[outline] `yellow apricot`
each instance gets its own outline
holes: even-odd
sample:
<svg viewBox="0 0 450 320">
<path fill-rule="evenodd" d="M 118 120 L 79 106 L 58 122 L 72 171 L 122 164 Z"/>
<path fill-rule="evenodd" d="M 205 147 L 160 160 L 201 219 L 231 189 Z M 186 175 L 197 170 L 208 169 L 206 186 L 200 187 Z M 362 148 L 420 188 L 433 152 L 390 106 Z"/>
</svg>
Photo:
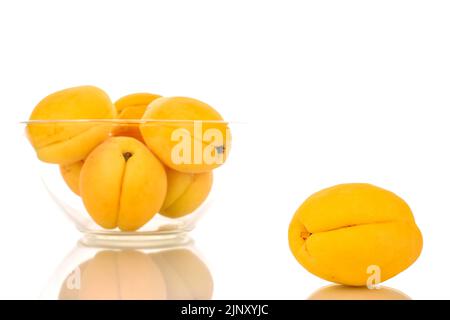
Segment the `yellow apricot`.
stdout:
<svg viewBox="0 0 450 320">
<path fill-rule="evenodd" d="M 115 110 L 111 101 L 107 94 L 100 89 L 92 86 L 80 86 L 59 91 L 52 94 L 40 101 L 31 114 L 30 120 L 49 120 L 54 122 L 34 123 L 29 123 L 26 130 L 28 138 L 35 149 L 39 159 L 45 162 L 64 164 L 69 164 L 83 159 L 100 143 L 107 138 L 111 129 L 111 125 L 88 122 L 57 122 L 53 120 L 106 119 L 111 119 L 115 117 Z"/>
<path fill-rule="evenodd" d="M 153 261 L 151 257 L 142 252 L 131 250 L 123 250 L 119 251 L 105 250 L 98 253 L 91 259 L 83 263 L 75 269 L 73 273 L 67 276 L 61 287 L 59 295 L 59 300 L 108 300 L 167 299 L 167 290 L 164 278 L 158 265 Z"/>
<path fill-rule="evenodd" d="M 103 228 L 112 229 L 117 227 L 123 231 L 133 231 L 138 229 L 146 223 L 158 212 L 162 205 L 166 194 L 167 180 L 164 167 L 144 144 L 131 137 L 111 137 L 105 141 L 92 151 L 86 159 L 80 174 L 80 191 L 82 199 L 87 210 L 95 222 Z"/>
<path fill-rule="evenodd" d="M 126 109 L 130 107 L 138 107 L 145 106 L 145 110 L 149 103 L 158 98 L 161 97 L 160 95 L 148 93 L 134 93 L 132 94 L 126 95 L 118 99 L 115 103 L 115 108 L 119 115 L 122 112 Z"/>
<path fill-rule="evenodd" d="M 310 272 L 326 280 L 342 284 L 354 286 L 360 286 L 384 281 L 396 275 L 407 268 L 419 257 L 422 247 L 422 237 L 409 206 L 399 197 L 391 192 L 369 184 L 343 184 L 322 190 L 312 195 L 299 207 L 292 220 L 289 227 L 289 242 L 290 248 L 297 261 Z"/>
<path fill-rule="evenodd" d="M 204 300 L 212 298 L 213 290 L 213 279 L 206 265 L 191 251 L 187 249 L 172 249 L 174 250 L 163 251 L 157 254 L 152 254 L 153 260 L 159 266 L 165 280 L 167 291 L 167 298 L 170 300 Z"/>
<path fill-rule="evenodd" d="M 66 183 L 69 187 L 75 194 L 80 195 L 79 186 L 80 175 L 81 169 L 84 163 L 84 159 L 71 164 L 65 165 L 60 165 L 60 171 L 63 178 Z"/>
<path fill-rule="evenodd" d="M 118 114 L 117 119 L 141 119 L 149 104 L 154 100 L 160 97 L 159 95 L 147 93 L 134 93 L 122 97 L 115 102 L 115 106 L 117 114 Z M 118 136 L 126 136 L 133 137 L 143 142 L 144 142 L 139 128 L 139 124 L 120 124 L 122 125 L 115 126 L 113 131 L 113 135 Z"/>
<path fill-rule="evenodd" d="M 146 143 L 150 148 L 166 166 L 181 172 L 192 173 L 208 172 L 224 163 L 227 157 L 231 143 L 231 139 L 228 125 L 217 111 L 207 104 L 195 99 L 183 97 L 163 97 L 152 101 L 141 119 L 148 120 L 156 120 L 141 124 L 141 133 Z"/>
<path fill-rule="evenodd" d="M 179 172 L 166 167 L 167 179 L 167 192 L 165 200 L 160 211 L 160 214 L 172 218 L 178 218 L 191 213 L 201 205 L 207 197 L 211 189 L 213 180 L 213 176 L 212 172 L 208 172 L 196 174 Z"/>
</svg>

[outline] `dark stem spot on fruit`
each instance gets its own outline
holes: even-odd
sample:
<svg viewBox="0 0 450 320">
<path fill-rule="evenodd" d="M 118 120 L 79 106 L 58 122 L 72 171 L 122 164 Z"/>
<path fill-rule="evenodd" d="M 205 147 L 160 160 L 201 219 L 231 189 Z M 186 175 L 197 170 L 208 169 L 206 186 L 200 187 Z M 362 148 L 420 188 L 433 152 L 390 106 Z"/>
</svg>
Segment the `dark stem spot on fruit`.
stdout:
<svg viewBox="0 0 450 320">
<path fill-rule="evenodd" d="M 133 154 L 130 152 L 126 152 L 122 154 L 124 155 L 123 156 L 126 162 Z"/>
<path fill-rule="evenodd" d="M 312 235 L 311 234 L 310 232 L 301 232 L 301 237 L 304 241 L 305 240 Z"/>
</svg>

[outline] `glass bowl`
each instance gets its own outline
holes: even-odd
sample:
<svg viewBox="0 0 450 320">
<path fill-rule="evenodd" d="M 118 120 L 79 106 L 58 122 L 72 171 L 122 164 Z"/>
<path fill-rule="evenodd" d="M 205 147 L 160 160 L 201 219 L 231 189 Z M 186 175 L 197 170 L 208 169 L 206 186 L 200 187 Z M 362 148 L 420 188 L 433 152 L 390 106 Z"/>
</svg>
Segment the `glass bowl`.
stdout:
<svg viewBox="0 0 450 320">
<path fill-rule="evenodd" d="M 36 151 L 38 167 L 45 186 L 51 197 L 81 232 L 85 233 L 87 237 L 123 238 L 128 236 L 137 237 L 174 237 L 178 234 L 191 231 L 199 220 L 211 207 L 214 190 L 220 182 L 220 172 L 227 163 L 231 144 L 230 123 L 225 121 L 163 120 L 82 119 L 80 120 L 33 120 L 24 122 L 27 138 Z M 165 173 L 163 180 L 161 171 Z"/>
<path fill-rule="evenodd" d="M 213 294 L 213 278 L 208 267 L 190 239 L 186 237 L 185 241 L 174 243 L 156 241 L 152 246 L 134 248 L 118 245 L 88 245 L 81 240 L 62 262 L 53 275 L 40 297 L 41 299 L 62 300 L 167 300 L 202 300 L 211 299 Z"/>
</svg>

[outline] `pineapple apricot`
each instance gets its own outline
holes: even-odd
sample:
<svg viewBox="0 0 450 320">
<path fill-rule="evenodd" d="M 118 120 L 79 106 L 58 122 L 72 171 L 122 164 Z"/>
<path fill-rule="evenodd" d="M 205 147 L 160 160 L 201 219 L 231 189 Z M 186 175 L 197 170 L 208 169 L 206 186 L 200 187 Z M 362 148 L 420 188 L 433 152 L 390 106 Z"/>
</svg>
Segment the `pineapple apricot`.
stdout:
<svg viewBox="0 0 450 320">
<path fill-rule="evenodd" d="M 80 195 L 79 182 L 80 175 L 81 169 L 84 163 L 84 160 L 81 160 L 74 163 L 66 165 L 60 165 L 60 171 L 63 178 L 67 185 L 75 194 Z"/>
<path fill-rule="evenodd" d="M 113 104 L 105 91 L 93 86 L 79 86 L 52 93 L 40 101 L 34 109 L 27 124 L 26 134 L 41 161 L 58 164 L 63 179 L 72 192 L 80 196 L 85 208 L 96 224 L 105 229 L 118 229 L 122 231 L 135 231 L 142 227 L 157 213 L 172 219 L 183 217 L 195 211 L 206 200 L 212 185 L 212 170 L 218 167 L 226 160 L 230 146 L 230 135 L 228 124 L 217 111 L 207 104 L 195 99 L 183 97 L 165 98 L 151 93 L 135 93 L 124 96 Z M 129 120 L 142 119 L 141 123 L 125 122 Z"/>
<path fill-rule="evenodd" d="M 297 261 L 310 272 L 326 280 L 344 285 L 359 286 L 367 285 L 372 275 L 381 282 L 393 277 L 407 268 L 419 257 L 422 247 L 422 235 L 416 224 L 411 210 L 405 201 L 390 191 L 368 184 L 341 184 L 319 191 L 308 198 L 299 208 L 292 219 L 289 228 L 289 242 L 290 248 Z"/>
<path fill-rule="evenodd" d="M 149 104 L 154 100 L 162 96 L 157 95 L 149 93 L 134 93 L 122 97 L 115 102 L 115 106 L 117 114 L 117 118 L 126 120 L 127 119 L 141 119 Z M 143 138 L 140 132 L 139 124 L 125 123 L 127 124 L 120 124 L 114 127 L 113 132 L 113 136 L 127 136 L 132 137 L 144 142 Z"/>
<path fill-rule="evenodd" d="M 144 120 L 154 120 L 147 123 L 142 123 L 140 129 L 145 142 L 164 164 L 174 170 L 187 173 L 199 173 L 211 171 L 224 163 L 229 151 L 231 140 L 228 124 L 224 122 L 222 116 L 213 108 L 207 104 L 195 99 L 184 97 L 164 97 L 153 100 L 148 107 L 142 118 Z"/>
<path fill-rule="evenodd" d="M 167 187 L 167 179 L 164 167 L 146 146 L 134 138 L 128 137 L 111 137 L 96 148 L 86 159 L 80 174 L 80 190 L 82 199 L 85 206 L 92 218 L 97 224 L 106 229 L 113 229 L 117 227 L 123 231 L 135 231 L 145 224 L 160 210 L 165 198 Z"/>
<path fill-rule="evenodd" d="M 167 193 L 164 202 L 160 211 L 160 214 L 170 218 L 178 218 L 191 213 L 201 205 L 207 197 L 211 189 L 213 180 L 213 176 L 212 172 L 198 173 L 200 174 L 183 173 L 168 168 L 166 169 L 167 177 Z"/>
<path fill-rule="evenodd" d="M 107 138 L 112 128 L 111 124 L 99 124 L 82 121 L 88 119 L 113 119 L 115 115 L 115 109 L 108 95 L 102 90 L 93 86 L 80 86 L 59 91 L 49 95 L 40 101 L 31 114 L 30 120 L 35 121 L 28 124 L 26 130 L 28 139 L 35 149 L 39 159 L 45 162 L 61 164 L 69 164 L 82 160 L 99 144 Z M 44 122 L 51 120 L 54 122 Z M 72 120 L 82 120 L 77 122 Z"/>
</svg>

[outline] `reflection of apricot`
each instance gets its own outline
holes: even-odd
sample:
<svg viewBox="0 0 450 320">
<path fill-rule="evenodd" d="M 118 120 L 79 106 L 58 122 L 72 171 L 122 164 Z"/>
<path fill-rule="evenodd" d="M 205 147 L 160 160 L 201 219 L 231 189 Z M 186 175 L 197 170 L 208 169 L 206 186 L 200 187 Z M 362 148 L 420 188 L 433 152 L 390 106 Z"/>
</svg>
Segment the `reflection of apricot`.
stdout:
<svg viewBox="0 0 450 320">
<path fill-rule="evenodd" d="M 148 105 L 154 100 L 161 96 L 153 94 L 147 93 L 133 93 L 125 96 L 119 99 L 115 102 L 115 106 L 117 113 L 117 119 L 141 119 Z M 139 124 L 123 124 L 114 127 L 113 135 L 118 136 L 126 136 L 133 137 L 143 142 L 144 141 L 140 133 Z"/>
<path fill-rule="evenodd" d="M 313 293 L 308 299 L 311 300 L 411 300 L 411 298 L 402 292 L 394 289 L 383 286 L 377 289 L 369 289 L 365 287 L 352 287 L 341 285 L 330 285 L 322 288 Z"/>
<path fill-rule="evenodd" d="M 212 186 L 213 176 L 212 172 L 196 174 L 183 173 L 167 168 L 167 179 L 168 183 L 167 188 L 167 194 L 163 205 L 160 211 L 160 214 L 172 218 L 178 218 L 191 213 L 200 206 L 207 197 Z"/>
<path fill-rule="evenodd" d="M 73 273 L 66 278 L 60 290 L 59 299 L 63 300 L 70 299 L 90 300 L 99 299 L 167 299 L 166 285 L 160 269 L 150 257 L 142 252 L 130 250 L 124 250 L 122 251 L 101 251 L 93 258 L 80 265 Z"/>
<path fill-rule="evenodd" d="M 314 194 L 303 203 L 294 215 L 289 228 L 289 243 L 292 252 L 300 264 L 312 273 L 326 280 L 342 284 L 357 286 L 365 285 L 370 276 L 374 276 L 372 283 L 378 280 L 384 281 L 392 277 L 409 267 L 419 257 L 422 247 L 422 236 L 415 223 L 411 210 L 403 200 L 389 191 L 367 184 L 343 184 L 320 191 Z"/>
<path fill-rule="evenodd" d="M 94 257 L 82 263 L 70 274 L 66 277 L 60 288 L 59 299 L 67 300 L 82 299 L 208 299 L 212 298 L 213 280 L 207 267 L 194 252 L 185 248 L 176 249 L 167 249 L 159 252 L 147 254 L 141 251 L 131 250 L 106 250 L 98 252 Z"/>
<path fill-rule="evenodd" d="M 52 122 L 50 123 L 32 123 L 27 125 L 27 135 L 29 140 L 35 149 L 40 160 L 51 163 L 68 164 L 84 159 L 97 145 L 107 138 L 111 129 L 111 125 L 85 122 L 80 123 L 58 122 Z M 92 86 L 83 86 L 67 89 L 54 93 L 44 98 L 34 109 L 29 120 L 69 120 L 92 119 L 112 119 L 115 115 L 115 111 L 112 103 L 107 94 L 100 89 Z"/>
<path fill-rule="evenodd" d="M 156 255 L 152 255 L 154 260 L 158 265 L 163 274 L 167 288 L 168 299 L 173 300 L 193 299 L 198 300 L 211 299 L 213 290 L 213 281 L 210 273 L 206 265 L 191 251 L 187 249 L 175 249 L 162 252 Z"/>
<path fill-rule="evenodd" d="M 66 183 L 69 187 L 75 194 L 80 195 L 79 184 L 79 180 L 81 169 L 84 163 L 84 159 L 71 164 L 65 165 L 60 165 L 60 171 L 63 178 Z"/>
<path fill-rule="evenodd" d="M 217 111 L 207 104 L 195 99 L 182 97 L 165 97 L 154 100 L 149 106 L 141 119 L 156 120 L 160 122 L 150 122 L 141 124 L 141 133 L 146 143 L 149 147 L 165 165 L 175 170 L 188 173 L 198 173 L 210 171 L 219 166 L 225 161 L 230 146 L 229 129 L 222 117 Z M 199 120 L 196 124 L 194 120 Z"/>
<path fill-rule="evenodd" d="M 117 227 L 124 231 L 133 231 L 141 227 L 151 219 L 160 209 L 165 197 L 167 186 L 167 181 L 164 167 L 145 145 L 133 138 L 127 137 L 111 137 L 96 148 L 86 159 L 80 174 L 80 190 L 85 207 L 95 222 L 104 228 L 111 229 Z"/>
</svg>

